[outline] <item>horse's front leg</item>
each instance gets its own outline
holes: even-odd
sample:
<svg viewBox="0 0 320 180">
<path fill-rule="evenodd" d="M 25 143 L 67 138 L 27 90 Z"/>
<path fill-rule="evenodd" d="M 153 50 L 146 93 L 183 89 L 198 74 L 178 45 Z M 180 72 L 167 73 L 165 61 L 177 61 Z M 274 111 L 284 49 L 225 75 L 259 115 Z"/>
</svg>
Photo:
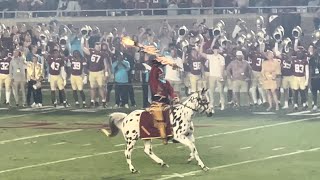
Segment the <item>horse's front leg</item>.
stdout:
<svg viewBox="0 0 320 180">
<path fill-rule="evenodd" d="M 145 154 L 146 154 L 157 163 L 163 167 L 169 167 L 165 162 L 156 155 L 154 154 L 152 149 L 151 140 L 144 140 L 144 150 Z"/>
<path fill-rule="evenodd" d="M 177 135 L 175 138 L 175 139 L 189 148 L 191 152 L 191 156 L 193 154 L 194 157 L 198 163 L 198 164 L 204 171 L 208 171 L 210 169 L 206 166 L 205 166 L 203 162 L 199 156 L 199 155 L 194 143 L 186 136 L 184 135 Z"/>
<path fill-rule="evenodd" d="M 195 139 L 192 131 L 191 133 L 190 133 L 186 136 L 189 140 L 191 142 L 194 144 L 195 143 Z M 195 160 L 195 155 L 193 151 L 191 151 L 189 156 L 188 163 L 190 163 L 194 158 Z"/>
<path fill-rule="evenodd" d="M 128 140 L 127 138 L 127 141 L 125 151 L 125 155 L 128 166 L 129 164 L 129 168 L 131 172 L 132 173 L 136 173 L 138 172 L 134 167 L 132 164 L 131 157 L 134 146 L 137 140 Z"/>
</svg>

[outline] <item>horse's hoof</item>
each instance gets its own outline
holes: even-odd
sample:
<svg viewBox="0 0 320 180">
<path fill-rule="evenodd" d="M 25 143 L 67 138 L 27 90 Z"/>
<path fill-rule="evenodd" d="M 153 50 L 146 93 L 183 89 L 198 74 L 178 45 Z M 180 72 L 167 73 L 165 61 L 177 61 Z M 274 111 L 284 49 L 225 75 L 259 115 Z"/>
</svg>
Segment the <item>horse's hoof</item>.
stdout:
<svg viewBox="0 0 320 180">
<path fill-rule="evenodd" d="M 206 172 L 210 170 L 209 169 L 207 166 L 205 166 L 201 169 Z"/>
<path fill-rule="evenodd" d="M 190 157 L 187 161 L 187 163 L 191 163 L 194 158 L 195 157 Z"/>
<path fill-rule="evenodd" d="M 210 113 L 206 113 L 207 115 L 207 117 L 212 117 L 213 115 L 213 113 L 211 111 Z"/>
<path fill-rule="evenodd" d="M 161 167 L 165 167 L 169 168 L 169 165 L 165 163 L 160 163 Z"/>
<path fill-rule="evenodd" d="M 132 174 L 136 174 L 140 172 L 139 171 L 134 169 L 132 169 L 131 172 Z"/>
</svg>

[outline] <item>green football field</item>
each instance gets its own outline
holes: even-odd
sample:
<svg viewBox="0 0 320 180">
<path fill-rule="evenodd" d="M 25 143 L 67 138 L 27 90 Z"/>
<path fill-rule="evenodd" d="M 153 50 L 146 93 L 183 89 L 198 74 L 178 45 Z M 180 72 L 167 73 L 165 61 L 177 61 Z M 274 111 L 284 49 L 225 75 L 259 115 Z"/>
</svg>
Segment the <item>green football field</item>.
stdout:
<svg viewBox="0 0 320 180">
<path fill-rule="evenodd" d="M 140 172 L 139 174 L 131 174 L 126 163 L 124 155 L 124 140 L 121 134 L 114 138 L 107 137 L 99 130 L 105 127 L 110 112 L 119 111 L 129 112 L 133 110 L 92 109 L 88 110 L 70 108 L 66 109 L 54 109 L 50 107 L 45 107 L 41 110 L 19 109 L 13 108 L 9 110 L 5 108 L 0 110 L 0 180 L 117 180 L 132 179 L 136 180 L 151 179 L 164 179 L 245 180 L 320 180 L 320 112 L 311 112 L 307 111 L 296 113 L 290 111 L 283 111 L 265 114 L 261 109 L 257 109 L 253 112 L 246 109 L 236 110 L 228 109 L 223 112 L 217 111 L 214 117 L 208 118 L 203 115 L 196 115 L 193 120 L 195 124 L 196 145 L 203 161 L 211 169 L 207 172 L 202 172 L 195 162 L 187 163 L 189 152 L 187 148 L 178 143 L 176 144 L 161 145 L 161 141 L 157 140 L 153 141 L 154 147 L 154 152 L 168 164 L 170 168 L 163 168 L 156 164 L 143 153 L 143 143 L 140 141 L 133 152 L 133 163 Z"/>
</svg>

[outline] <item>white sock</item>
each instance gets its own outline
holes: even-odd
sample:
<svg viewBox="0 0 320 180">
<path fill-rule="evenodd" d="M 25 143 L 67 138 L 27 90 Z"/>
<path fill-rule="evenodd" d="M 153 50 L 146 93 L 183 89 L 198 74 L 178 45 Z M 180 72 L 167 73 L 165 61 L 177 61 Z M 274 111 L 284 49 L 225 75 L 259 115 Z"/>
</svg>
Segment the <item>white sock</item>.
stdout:
<svg viewBox="0 0 320 180">
<path fill-rule="evenodd" d="M 9 103 L 10 101 L 11 91 L 6 91 L 5 96 L 6 94 L 6 103 Z"/>
<path fill-rule="evenodd" d="M 286 106 L 290 105 L 288 103 L 288 101 L 285 101 L 284 105 L 285 103 L 285 107 Z"/>
</svg>

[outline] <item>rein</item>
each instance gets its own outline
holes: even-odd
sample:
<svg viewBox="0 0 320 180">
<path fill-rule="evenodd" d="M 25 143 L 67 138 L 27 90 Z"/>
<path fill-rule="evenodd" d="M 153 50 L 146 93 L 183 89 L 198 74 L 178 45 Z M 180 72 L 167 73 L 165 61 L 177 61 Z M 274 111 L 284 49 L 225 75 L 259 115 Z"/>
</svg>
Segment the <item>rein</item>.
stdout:
<svg viewBox="0 0 320 180">
<path fill-rule="evenodd" d="M 182 103 L 178 102 L 180 103 L 176 103 L 183 106 L 189 109 L 190 109 L 195 112 L 199 112 L 199 110 L 202 106 L 203 107 L 205 108 L 199 113 L 204 113 L 208 108 L 209 103 L 207 102 L 201 102 L 203 101 L 199 98 L 197 99 L 198 103 L 197 109 L 191 107 L 186 105 L 187 104 Z M 171 101 L 171 109 L 173 109 L 173 104 Z"/>
</svg>

